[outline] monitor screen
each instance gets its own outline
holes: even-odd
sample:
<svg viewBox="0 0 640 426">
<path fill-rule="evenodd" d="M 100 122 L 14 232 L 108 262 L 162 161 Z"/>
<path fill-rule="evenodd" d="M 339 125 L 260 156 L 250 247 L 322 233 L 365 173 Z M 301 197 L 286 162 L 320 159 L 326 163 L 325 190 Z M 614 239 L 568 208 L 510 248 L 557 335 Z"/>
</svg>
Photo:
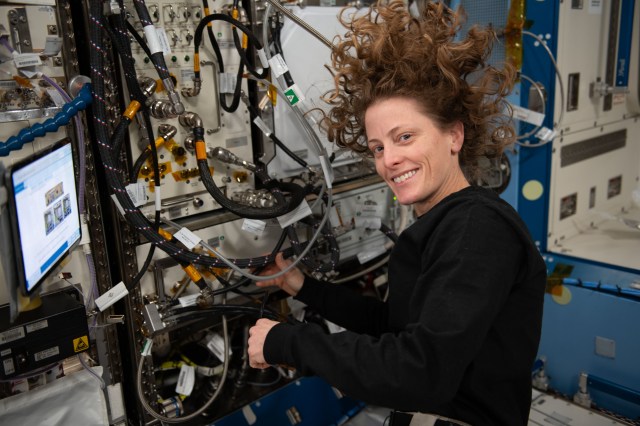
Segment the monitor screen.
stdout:
<svg viewBox="0 0 640 426">
<path fill-rule="evenodd" d="M 70 141 L 66 139 L 14 165 L 7 171 L 9 175 L 6 181 L 9 185 L 11 214 L 17 262 L 17 271 L 20 284 L 27 294 L 31 294 L 80 239 L 81 233 L 72 150 Z"/>
</svg>

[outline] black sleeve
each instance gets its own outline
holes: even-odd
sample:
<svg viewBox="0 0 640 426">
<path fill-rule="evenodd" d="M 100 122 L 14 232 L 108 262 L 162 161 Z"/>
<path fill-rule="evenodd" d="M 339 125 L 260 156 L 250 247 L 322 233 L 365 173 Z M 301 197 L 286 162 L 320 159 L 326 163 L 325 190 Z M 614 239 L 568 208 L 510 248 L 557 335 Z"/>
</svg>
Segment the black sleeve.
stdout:
<svg viewBox="0 0 640 426">
<path fill-rule="evenodd" d="M 302 375 L 318 375 L 347 394 L 370 403 L 407 411 L 430 411 L 450 401 L 455 396 L 465 371 L 478 353 L 494 320 L 508 296 L 523 258 L 523 246 L 518 236 L 498 215 L 484 212 L 479 216 L 471 211 L 465 211 L 466 218 L 456 218 L 449 229 L 428 244 L 436 250 L 427 250 L 422 254 L 423 266 L 412 296 L 411 309 L 418 309 L 417 318 L 398 333 L 385 333 L 378 337 L 350 332 L 327 334 L 318 326 L 313 324 L 292 325 L 284 324 L 276 325 L 267 336 L 264 349 L 265 358 L 269 364 L 284 364 L 297 368 Z"/>
<path fill-rule="evenodd" d="M 353 332 L 361 333 L 378 336 L 383 332 L 387 331 L 387 304 L 372 297 L 363 296 L 348 288 L 338 285 L 318 281 L 310 277 L 306 277 L 303 285 L 296 298 L 312 308 L 326 319 Z"/>
</svg>

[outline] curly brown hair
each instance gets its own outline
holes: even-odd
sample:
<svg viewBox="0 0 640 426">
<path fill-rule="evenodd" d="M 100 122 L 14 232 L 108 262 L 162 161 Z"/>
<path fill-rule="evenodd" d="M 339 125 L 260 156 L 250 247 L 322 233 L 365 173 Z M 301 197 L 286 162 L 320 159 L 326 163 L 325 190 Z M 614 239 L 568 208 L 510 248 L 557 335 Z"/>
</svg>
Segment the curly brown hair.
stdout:
<svg viewBox="0 0 640 426">
<path fill-rule="evenodd" d="M 368 153 L 363 119 L 368 108 L 378 101 L 394 97 L 414 98 L 441 130 L 459 121 L 464 125 L 465 137 L 460 156 L 460 164 L 467 178 L 473 183 L 478 171 L 478 160 L 482 157 L 499 158 L 505 146 L 513 142 L 515 135 L 506 111 L 511 111 L 504 99 L 513 87 L 515 72 L 512 66 L 506 64 L 501 70 L 487 64 L 496 35 L 490 28 L 472 27 L 462 40 L 455 40 L 463 22 L 463 16 L 439 2 L 430 2 L 423 6 L 419 18 L 412 17 L 402 0 L 394 0 L 387 3 L 381 1 L 364 13 L 360 12 L 347 16 L 344 8 L 338 18 L 348 31 L 343 37 L 337 37 L 332 54 L 335 88 L 325 95 L 324 99 L 332 107 L 322 122 L 330 141 L 364 155 Z"/>
</svg>

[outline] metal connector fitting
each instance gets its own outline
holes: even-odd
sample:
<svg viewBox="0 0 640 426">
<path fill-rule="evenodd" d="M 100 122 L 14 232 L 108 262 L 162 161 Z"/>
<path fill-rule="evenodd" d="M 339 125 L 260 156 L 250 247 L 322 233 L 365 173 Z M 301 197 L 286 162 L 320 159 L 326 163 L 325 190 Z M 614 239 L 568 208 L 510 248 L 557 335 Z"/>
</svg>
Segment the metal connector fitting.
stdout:
<svg viewBox="0 0 640 426">
<path fill-rule="evenodd" d="M 229 151 L 221 147 L 215 147 L 208 152 L 210 156 L 217 159 L 222 162 L 230 164 L 234 164 L 245 168 L 251 171 L 255 172 L 257 168 L 256 165 L 250 162 L 243 160 L 236 155 Z"/>
<path fill-rule="evenodd" d="M 157 100 L 150 103 L 149 109 L 150 113 L 153 118 L 161 119 L 172 118 L 176 118 L 178 115 L 174 113 L 173 109 L 173 105 L 169 101 L 165 100 Z"/>
<path fill-rule="evenodd" d="M 187 128 L 203 128 L 203 122 L 199 115 L 193 112 L 187 112 L 179 116 L 179 123 L 183 126 Z"/>
<path fill-rule="evenodd" d="M 157 88 L 157 84 L 156 80 L 150 77 L 142 77 L 138 79 L 138 83 L 140 87 L 142 92 L 147 98 L 151 96 L 155 93 Z"/>
<path fill-rule="evenodd" d="M 193 80 L 194 84 L 193 87 L 187 88 L 183 88 L 181 91 L 182 96 L 187 97 L 194 97 L 198 95 L 199 95 L 202 85 L 202 80 L 199 78 L 194 78 Z"/>
<path fill-rule="evenodd" d="M 145 324 L 152 335 L 164 329 L 166 326 L 162 320 L 161 316 L 155 303 L 150 303 L 143 306 L 143 312 Z"/>
<path fill-rule="evenodd" d="M 158 134 L 166 141 L 172 139 L 177 133 L 177 128 L 174 126 L 169 124 L 163 123 L 158 126 Z"/>
</svg>

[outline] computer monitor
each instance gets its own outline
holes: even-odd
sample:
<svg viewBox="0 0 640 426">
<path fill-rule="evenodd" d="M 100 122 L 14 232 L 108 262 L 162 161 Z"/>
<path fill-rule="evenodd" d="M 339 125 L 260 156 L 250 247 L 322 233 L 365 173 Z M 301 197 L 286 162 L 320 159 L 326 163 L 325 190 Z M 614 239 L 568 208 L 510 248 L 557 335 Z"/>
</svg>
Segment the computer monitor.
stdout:
<svg viewBox="0 0 640 426">
<path fill-rule="evenodd" d="M 38 153 L 16 163 L 6 171 L 5 183 L 8 187 L 9 197 L 9 208 L 17 265 L 18 284 L 26 295 L 32 294 L 48 275 L 80 240 L 81 232 L 71 141 L 67 138 Z"/>
</svg>

